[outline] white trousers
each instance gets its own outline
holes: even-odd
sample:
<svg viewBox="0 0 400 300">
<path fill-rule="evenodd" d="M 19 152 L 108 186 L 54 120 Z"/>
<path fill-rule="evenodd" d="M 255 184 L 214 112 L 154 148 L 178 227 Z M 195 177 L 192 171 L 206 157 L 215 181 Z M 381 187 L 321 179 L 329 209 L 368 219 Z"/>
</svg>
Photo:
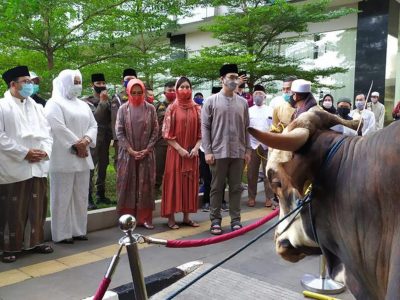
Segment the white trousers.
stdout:
<svg viewBox="0 0 400 300">
<path fill-rule="evenodd" d="M 78 236 L 87 234 L 87 217 L 88 195 L 90 173 L 89 169 L 88 171 L 69 173 L 60 173 L 58 172 L 50 173 L 50 197 L 51 219 L 51 227 L 52 239 L 56 242 Z"/>
</svg>

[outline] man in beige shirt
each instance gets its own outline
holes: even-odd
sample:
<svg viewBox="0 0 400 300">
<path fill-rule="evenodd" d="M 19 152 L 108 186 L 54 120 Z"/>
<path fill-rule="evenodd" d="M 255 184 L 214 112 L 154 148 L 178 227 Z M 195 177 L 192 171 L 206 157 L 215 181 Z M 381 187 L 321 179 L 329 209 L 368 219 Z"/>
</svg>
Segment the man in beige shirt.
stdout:
<svg viewBox="0 0 400 300">
<path fill-rule="evenodd" d="M 249 140 L 249 136 L 246 129 L 249 125 L 249 120 L 248 105 L 246 99 L 239 96 L 234 92 L 239 83 L 238 69 L 236 64 L 228 64 L 221 67 L 220 72 L 220 77 L 223 87 L 220 92 L 207 98 L 203 106 L 201 114 L 202 132 L 202 144 L 205 154 L 206 161 L 210 166 L 212 177 L 210 200 L 210 214 L 211 224 L 210 233 L 216 235 L 222 234 L 221 223 L 221 206 L 224 190 L 225 179 L 228 179 L 231 226 L 232 231 L 239 230 L 242 226 L 240 216 L 240 201 L 242 189 L 241 184 L 241 178 L 245 160 L 249 163 L 251 150 Z"/>
</svg>

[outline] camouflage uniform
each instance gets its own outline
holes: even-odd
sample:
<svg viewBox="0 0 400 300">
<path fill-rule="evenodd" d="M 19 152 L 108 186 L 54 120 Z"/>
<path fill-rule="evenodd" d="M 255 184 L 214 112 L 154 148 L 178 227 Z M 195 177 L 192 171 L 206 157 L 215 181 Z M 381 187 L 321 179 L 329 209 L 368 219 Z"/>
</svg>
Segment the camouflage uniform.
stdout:
<svg viewBox="0 0 400 300">
<path fill-rule="evenodd" d="M 157 141 L 155 145 L 156 163 L 156 181 L 155 185 L 158 190 L 162 183 L 164 173 L 166 156 L 168 143 L 162 137 L 162 129 L 165 113 L 169 104 L 171 104 L 167 101 L 163 102 L 157 102 L 155 105 L 158 120 L 159 128 L 159 133 Z"/>
<path fill-rule="evenodd" d="M 119 93 L 114 95 L 111 101 L 111 127 L 113 139 L 113 144 L 115 152 L 114 157 L 114 166 L 115 170 L 117 169 L 118 151 L 118 140 L 116 136 L 115 127 L 117 117 L 117 113 L 120 106 L 125 103 L 128 99 L 127 92 L 123 91 Z"/>
<path fill-rule="evenodd" d="M 109 161 L 109 149 L 112 138 L 111 123 L 111 105 L 109 101 L 105 102 L 100 101 L 100 99 L 94 96 L 89 96 L 82 99 L 84 101 L 88 104 L 93 113 L 98 125 L 98 130 L 96 147 L 91 149 L 91 152 L 94 164 L 97 169 L 96 192 L 97 198 L 100 198 L 100 201 L 105 199 L 105 188 L 106 172 Z M 89 196 L 91 196 L 93 191 L 93 180 L 94 170 L 91 170 L 90 179 Z"/>
</svg>

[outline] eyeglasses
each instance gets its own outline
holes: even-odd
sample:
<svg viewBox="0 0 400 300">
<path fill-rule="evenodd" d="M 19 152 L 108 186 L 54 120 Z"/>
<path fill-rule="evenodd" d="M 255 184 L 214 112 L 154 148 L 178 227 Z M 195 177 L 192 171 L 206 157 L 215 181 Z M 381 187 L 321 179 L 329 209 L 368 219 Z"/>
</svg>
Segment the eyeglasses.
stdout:
<svg viewBox="0 0 400 300">
<path fill-rule="evenodd" d="M 16 83 L 31 84 L 33 83 L 33 81 L 28 79 L 24 80 L 22 80 L 16 81 Z"/>
</svg>

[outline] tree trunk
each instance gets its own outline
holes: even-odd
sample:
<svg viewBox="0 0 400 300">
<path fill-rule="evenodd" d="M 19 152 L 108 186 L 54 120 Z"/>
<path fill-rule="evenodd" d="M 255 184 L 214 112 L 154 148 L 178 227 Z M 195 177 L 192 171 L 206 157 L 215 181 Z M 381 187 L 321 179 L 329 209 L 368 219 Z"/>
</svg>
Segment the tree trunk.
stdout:
<svg viewBox="0 0 400 300">
<path fill-rule="evenodd" d="M 54 52 L 51 50 L 47 50 L 46 52 L 46 56 L 47 60 L 48 70 L 52 70 L 54 67 Z"/>
</svg>

